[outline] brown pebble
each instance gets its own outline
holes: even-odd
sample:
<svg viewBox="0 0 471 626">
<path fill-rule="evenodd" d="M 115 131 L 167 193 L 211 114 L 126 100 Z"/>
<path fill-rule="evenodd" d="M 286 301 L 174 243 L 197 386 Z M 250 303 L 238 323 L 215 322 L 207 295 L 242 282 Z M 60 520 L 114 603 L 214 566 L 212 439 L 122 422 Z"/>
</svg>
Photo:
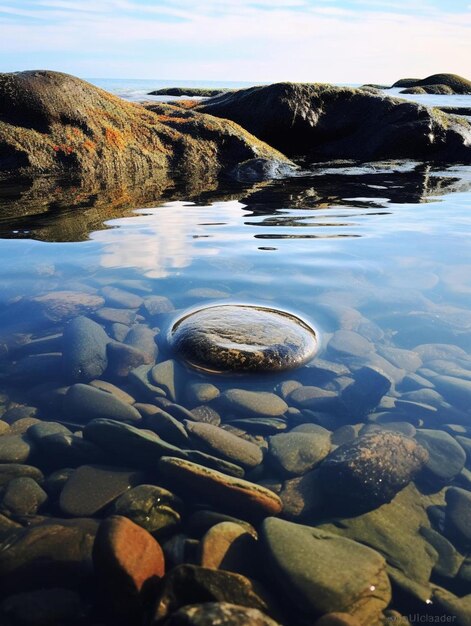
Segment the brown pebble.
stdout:
<svg viewBox="0 0 471 626">
<path fill-rule="evenodd" d="M 93 548 L 93 562 L 96 574 L 104 592 L 105 607 L 114 617 L 119 624 L 140 623 L 137 616 L 142 615 L 145 599 L 154 594 L 159 580 L 165 572 L 164 554 L 158 542 L 144 529 L 125 517 L 112 516 L 101 522 Z"/>
</svg>

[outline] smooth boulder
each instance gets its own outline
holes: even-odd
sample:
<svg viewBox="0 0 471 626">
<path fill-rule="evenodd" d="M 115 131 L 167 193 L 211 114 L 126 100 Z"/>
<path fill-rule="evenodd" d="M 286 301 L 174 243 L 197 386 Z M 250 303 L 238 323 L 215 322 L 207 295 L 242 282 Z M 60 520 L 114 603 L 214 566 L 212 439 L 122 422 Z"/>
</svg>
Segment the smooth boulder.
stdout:
<svg viewBox="0 0 471 626">
<path fill-rule="evenodd" d="M 64 328 L 63 341 L 63 360 L 66 377 L 75 382 L 88 382 L 95 378 L 99 378 L 106 369 L 108 363 L 107 358 L 107 345 L 110 340 L 103 328 L 95 322 L 84 316 L 80 316 L 71 320 Z"/>
<path fill-rule="evenodd" d="M 380 625 L 383 610 L 388 605 L 391 598 L 391 587 L 386 571 L 386 562 L 379 553 L 364 545 L 319 529 L 301 525 L 271 517 L 263 522 L 261 530 L 262 553 L 266 560 L 265 565 L 279 590 L 287 595 L 300 612 L 312 618 L 332 611 L 343 611 L 356 616 L 362 626 Z"/>
<path fill-rule="evenodd" d="M 218 372 L 277 371 L 297 367 L 312 359 L 316 352 L 318 343 L 315 331 L 299 318 L 284 311 L 248 305 L 220 305 L 205 308 L 185 315 L 174 324 L 169 338 L 177 354 L 192 366 L 205 371 Z"/>
</svg>

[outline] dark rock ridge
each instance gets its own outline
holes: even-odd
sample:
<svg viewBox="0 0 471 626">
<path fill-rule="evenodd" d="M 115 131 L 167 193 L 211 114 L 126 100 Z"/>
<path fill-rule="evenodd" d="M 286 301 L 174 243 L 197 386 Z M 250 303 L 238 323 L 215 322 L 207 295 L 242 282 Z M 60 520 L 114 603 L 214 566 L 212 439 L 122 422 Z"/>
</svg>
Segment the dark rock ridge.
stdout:
<svg viewBox="0 0 471 626">
<path fill-rule="evenodd" d="M 261 142 L 233 123 L 164 105 L 155 113 L 136 104 L 126 102 L 84 81 L 69 75 L 50 71 L 29 71 L 16 73 L 0 74 L 0 176 L 68 175 L 87 180 L 102 180 L 108 183 L 145 179 L 161 180 L 164 187 L 167 180 L 196 177 L 206 181 L 228 172 L 243 162 L 261 158 L 285 164 L 290 164 L 284 156 Z"/>
<path fill-rule="evenodd" d="M 436 107 L 444 113 L 451 114 L 469 116 L 471 116 L 471 107 L 460 107 L 444 106 L 442 107 Z"/>
<path fill-rule="evenodd" d="M 396 81 L 392 86 L 392 88 L 397 88 L 401 87 L 406 88 L 418 87 L 441 86 L 449 87 L 451 91 L 450 93 L 459 94 L 471 94 L 471 81 L 455 74 L 443 73 L 437 73 L 429 76 L 423 79 L 407 78 Z M 428 93 L 437 93 L 432 91 L 425 91 Z"/>
<path fill-rule="evenodd" d="M 269 86 L 255 87 L 217 96 L 198 106 L 196 110 L 233 120 L 262 140 L 291 156 L 306 155 L 315 160 L 350 158 L 364 161 L 386 158 L 410 158 L 456 162 L 469 162 L 471 158 L 471 126 L 464 120 L 446 117 L 438 110 L 399 99 L 367 93 L 363 90 L 320 84 L 277 83 Z"/>
<path fill-rule="evenodd" d="M 148 95 L 160 96 L 165 95 L 178 97 L 182 96 L 197 97 L 210 97 L 233 90 L 225 88 L 207 88 L 185 87 L 171 87 L 169 88 L 164 88 L 152 91 Z"/>
</svg>

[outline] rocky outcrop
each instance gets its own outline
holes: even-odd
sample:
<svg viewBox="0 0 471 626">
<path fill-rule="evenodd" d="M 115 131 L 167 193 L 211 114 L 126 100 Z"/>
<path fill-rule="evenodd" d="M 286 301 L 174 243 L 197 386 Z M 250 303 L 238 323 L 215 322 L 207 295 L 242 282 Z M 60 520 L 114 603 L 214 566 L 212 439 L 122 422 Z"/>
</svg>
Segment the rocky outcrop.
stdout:
<svg viewBox="0 0 471 626">
<path fill-rule="evenodd" d="M 212 97 L 232 90 L 225 88 L 207 88 L 185 87 L 172 87 L 168 88 L 164 88 L 152 91 L 147 95 L 160 96 L 173 96 L 178 97 L 182 96 L 195 97 Z"/>
<path fill-rule="evenodd" d="M 200 111 L 233 120 L 262 140 L 291 156 L 306 155 L 315 160 L 350 158 L 364 161 L 386 158 L 411 158 L 457 162 L 468 162 L 471 158 L 471 126 L 464 120 L 450 118 L 435 109 L 399 99 L 375 95 L 356 89 L 319 84 L 279 83 L 267 86 L 255 87 L 215 97 L 196 107 Z"/>
<path fill-rule="evenodd" d="M 448 95 L 452 95 L 455 93 L 452 88 L 446 85 L 438 84 L 437 85 L 421 86 L 417 86 L 404 89 L 399 93 L 408 94 L 414 94 L 418 95 L 423 94 Z"/>
<path fill-rule="evenodd" d="M 285 166 L 290 164 L 286 158 L 233 123 L 164 105 L 155 112 L 125 101 L 70 75 L 48 71 L 29 71 L 0 75 L 0 176 L 66 175 L 89 181 L 98 179 L 107 183 L 149 179 L 160 181 L 163 188 L 178 177 L 211 180 L 222 174 L 227 174 L 236 166 L 253 159 L 267 160 Z"/>
<path fill-rule="evenodd" d="M 401 79 L 395 82 L 392 86 L 392 88 L 410 88 L 412 87 L 445 86 L 451 89 L 450 93 L 459 94 L 471 94 L 471 81 L 455 74 L 442 73 L 431 75 L 423 79 Z M 427 93 L 437 93 L 432 91 L 427 91 Z"/>
</svg>

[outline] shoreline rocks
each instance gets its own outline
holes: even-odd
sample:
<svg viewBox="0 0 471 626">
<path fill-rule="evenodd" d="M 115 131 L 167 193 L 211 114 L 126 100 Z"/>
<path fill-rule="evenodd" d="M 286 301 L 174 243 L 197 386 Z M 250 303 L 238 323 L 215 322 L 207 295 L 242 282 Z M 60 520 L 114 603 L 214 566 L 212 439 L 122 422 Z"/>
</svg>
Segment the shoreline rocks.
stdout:
<svg viewBox="0 0 471 626">
<path fill-rule="evenodd" d="M 271 85 L 244 89 L 214 97 L 198 106 L 197 110 L 234 121 L 256 136 L 290 156 L 303 155 L 314 161 L 333 159 L 357 159 L 362 161 L 397 158 L 407 158 L 454 162 L 469 162 L 471 150 L 470 145 L 471 127 L 466 121 L 443 116 L 438 110 L 396 98 L 368 93 L 363 90 L 322 84 L 292 83 L 279 83 Z"/>
<path fill-rule="evenodd" d="M 455 74 L 442 73 L 431 75 L 423 79 L 401 79 L 395 82 L 391 87 L 394 88 L 400 87 L 409 88 L 420 88 L 424 90 L 423 93 L 442 93 L 463 94 L 461 95 L 471 94 L 471 81 Z M 435 87 L 439 87 L 443 89 L 436 91 Z"/>
<path fill-rule="evenodd" d="M 158 182 L 163 191 L 175 178 L 198 176 L 205 181 L 212 181 L 222 174 L 228 174 L 235 166 L 252 159 L 265 159 L 285 164 L 288 168 L 292 165 L 282 154 L 264 144 L 235 124 L 163 104 L 159 105 L 158 113 L 125 101 L 73 76 L 57 72 L 39 70 L 5 74 L 0 74 L 0 139 L 2 146 L 0 161 L 0 176 L 7 177 L 50 175 L 61 175 L 87 180 L 99 180 L 106 184 L 114 184 L 126 181 L 151 179 Z"/>
</svg>

